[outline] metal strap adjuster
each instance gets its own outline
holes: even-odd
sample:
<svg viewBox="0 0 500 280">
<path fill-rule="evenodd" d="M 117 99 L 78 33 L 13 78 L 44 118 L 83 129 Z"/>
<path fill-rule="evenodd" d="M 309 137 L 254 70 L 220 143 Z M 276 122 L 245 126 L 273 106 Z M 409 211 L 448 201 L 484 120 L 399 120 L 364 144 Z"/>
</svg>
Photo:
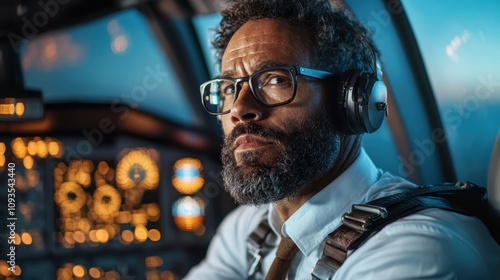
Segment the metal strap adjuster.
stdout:
<svg viewBox="0 0 500 280">
<path fill-rule="evenodd" d="M 345 213 L 342 217 L 342 222 L 347 226 L 356 230 L 361 231 L 367 231 L 374 222 L 381 219 L 386 218 L 388 214 L 386 208 L 368 204 L 353 204 L 350 213 Z"/>
<path fill-rule="evenodd" d="M 247 240 L 247 255 L 248 261 L 250 265 L 247 275 L 249 279 L 253 279 L 257 272 L 260 268 L 260 263 L 263 257 L 264 257 L 274 248 L 273 244 L 277 238 L 267 222 L 267 220 L 263 220 L 258 226 L 255 231 L 251 233 Z"/>
</svg>

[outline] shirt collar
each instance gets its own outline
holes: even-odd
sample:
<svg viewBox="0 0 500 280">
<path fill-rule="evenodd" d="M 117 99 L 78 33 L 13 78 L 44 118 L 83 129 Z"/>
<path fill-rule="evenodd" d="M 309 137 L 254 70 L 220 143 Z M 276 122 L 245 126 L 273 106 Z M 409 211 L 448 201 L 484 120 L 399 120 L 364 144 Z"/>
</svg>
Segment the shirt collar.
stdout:
<svg viewBox="0 0 500 280">
<path fill-rule="evenodd" d="M 367 191 L 380 177 L 382 173 L 373 163 L 364 150 L 362 149 L 357 159 L 338 177 L 310 199 L 303 205 L 284 223 L 281 222 L 272 204 L 270 205 L 269 222 L 273 230 L 279 235 L 279 227 L 285 237 L 291 238 L 306 257 L 319 245 L 319 243 L 325 240 L 326 236 L 337 228 L 341 223 L 340 218 L 342 214 L 349 212 L 352 204 L 360 202 Z"/>
</svg>

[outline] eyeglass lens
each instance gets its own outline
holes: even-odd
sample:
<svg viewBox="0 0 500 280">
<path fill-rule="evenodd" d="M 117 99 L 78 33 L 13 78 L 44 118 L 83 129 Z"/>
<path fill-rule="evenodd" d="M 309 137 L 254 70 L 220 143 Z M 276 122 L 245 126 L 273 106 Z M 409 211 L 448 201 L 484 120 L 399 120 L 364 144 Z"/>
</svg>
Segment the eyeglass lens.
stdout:
<svg viewBox="0 0 500 280">
<path fill-rule="evenodd" d="M 294 76 L 289 69 L 267 69 L 269 70 L 260 71 L 249 77 L 249 83 L 254 95 L 258 101 L 265 105 L 274 105 L 290 101 L 293 97 L 295 84 Z M 247 79 L 216 79 L 205 83 L 202 87 L 202 98 L 204 105 L 210 113 L 219 113 L 228 112 L 231 108 L 242 86 L 241 82 Z"/>
</svg>

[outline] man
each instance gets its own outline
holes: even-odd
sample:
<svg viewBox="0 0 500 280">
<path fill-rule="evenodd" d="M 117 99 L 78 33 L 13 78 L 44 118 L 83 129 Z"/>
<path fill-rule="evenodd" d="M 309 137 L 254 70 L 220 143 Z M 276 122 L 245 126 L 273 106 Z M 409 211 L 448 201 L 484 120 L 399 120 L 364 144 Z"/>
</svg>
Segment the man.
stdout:
<svg viewBox="0 0 500 280">
<path fill-rule="evenodd" d="M 342 214 L 349 211 L 352 204 L 361 203 L 414 188 L 414 184 L 377 169 L 361 146 L 361 135 L 347 133 L 336 111 L 334 86 L 326 73 L 341 73 L 350 69 L 360 69 L 373 73 L 375 51 L 365 29 L 342 9 L 333 9 L 328 1 L 242 0 L 230 2 L 223 15 L 214 44 L 219 52 L 221 71 L 219 78 L 201 85 L 204 107 L 211 113 L 219 115 L 225 137 L 222 151 L 223 175 L 226 189 L 241 206 L 231 213 L 222 223 L 212 241 L 205 259 L 187 275 L 186 279 L 247 279 L 252 260 L 248 260 L 246 241 L 262 221 L 267 221 L 276 238 L 270 241 L 274 247 L 282 240 L 291 240 L 298 247 L 289 267 L 278 276 L 269 276 L 265 279 L 311 279 L 311 272 L 321 256 L 327 235 L 340 225 Z M 491 279 L 497 276 L 500 259 L 500 249 L 479 219 L 437 209 L 428 209 L 391 223 L 350 255 L 332 279 Z M 277 249 L 273 248 L 259 263 L 255 279 L 263 279 L 271 268 Z"/>
</svg>

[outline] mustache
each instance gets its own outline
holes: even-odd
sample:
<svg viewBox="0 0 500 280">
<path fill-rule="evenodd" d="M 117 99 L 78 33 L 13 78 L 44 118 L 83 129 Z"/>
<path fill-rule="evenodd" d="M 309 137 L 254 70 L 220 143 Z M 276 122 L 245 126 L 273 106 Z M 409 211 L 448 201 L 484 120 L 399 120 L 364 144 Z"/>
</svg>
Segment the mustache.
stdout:
<svg viewBox="0 0 500 280">
<path fill-rule="evenodd" d="M 286 133 L 283 132 L 277 129 L 262 126 L 261 124 L 255 123 L 248 123 L 246 124 L 239 124 L 233 128 L 230 134 L 226 136 L 224 140 L 225 144 L 232 144 L 240 135 L 245 134 L 253 134 L 267 139 L 274 142 L 279 142 L 286 138 Z"/>
</svg>

